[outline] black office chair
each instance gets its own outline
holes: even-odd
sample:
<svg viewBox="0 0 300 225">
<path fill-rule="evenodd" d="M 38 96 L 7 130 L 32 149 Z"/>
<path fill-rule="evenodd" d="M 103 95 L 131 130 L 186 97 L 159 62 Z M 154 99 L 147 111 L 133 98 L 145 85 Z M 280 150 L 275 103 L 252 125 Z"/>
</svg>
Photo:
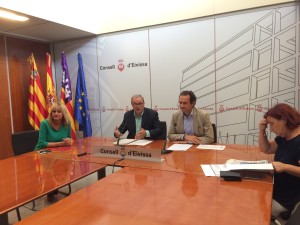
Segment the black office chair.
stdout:
<svg viewBox="0 0 300 225">
<path fill-rule="evenodd" d="M 38 141 L 39 135 L 39 131 L 37 130 L 29 130 L 31 131 L 26 131 L 14 133 L 12 135 L 12 144 L 14 155 L 16 156 L 27 153 L 33 151 Z M 19 221 L 21 220 L 21 216 L 20 213 L 19 208 L 16 209 L 17 213 L 17 216 Z M 32 201 L 32 205 L 33 203 L 31 210 L 35 210 L 35 201 Z"/>
<path fill-rule="evenodd" d="M 285 221 L 284 225 L 299 225 L 300 223 L 300 202 L 298 202 L 292 211 L 287 211 L 280 214 L 281 219 L 282 220 Z M 279 221 L 280 219 L 276 218 L 275 216 L 271 216 L 271 225 L 279 225 L 283 224 Z"/>
<path fill-rule="evenodd" d="M 212 143 L 217 143 L 217 129 L 215 124 L 213 122 L 212 124 L 214 136 L 214 142 Z"/>
<path fill-rule="evenodd" d="M 167 136 L 167 125 L 165 121 L 160 121 L 160 127 L 162 131 L 161 134 L 156 138 L 162 140 L 166 140 Z"/>
<path fill-rule="evenodd" d="M 284 225 L 299 225 L 300 223 L 300 202 L 298 202 L 298 203 L 295 207 L 295 208 L 292 212 L 290 218 L 288 219 L 286 224 Z"/>
<path fill-rule="evenodd" d="M 39 135 L 39 131 L 37 130 L 29 130 L 31 131 L 26 131 L 15 133 L 12 134 L 12 141 L 13 151 L 15 156 L 19 155 L 33 151 L 38 141 Z"/>
</svg>

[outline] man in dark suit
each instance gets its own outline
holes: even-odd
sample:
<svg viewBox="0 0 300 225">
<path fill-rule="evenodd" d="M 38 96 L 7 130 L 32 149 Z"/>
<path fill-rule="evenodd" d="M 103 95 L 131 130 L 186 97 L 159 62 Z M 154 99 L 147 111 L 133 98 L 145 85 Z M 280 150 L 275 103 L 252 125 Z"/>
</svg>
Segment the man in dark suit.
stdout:
<svg viewBox="0 0 300 225">
<path fill-rule="evenodd" d="M 131 99 L 131 104 L 133 109 L 125 113 L 123 121 L 121 125 L 114 130 L 114 136 L 118 138 L 128 130 L 128 139 L 144 139 L 142 138 L 150 139 L 154 139 L 158 138 L 162 131 L 161 131 L 159 118 L 157 112 L 151 109 L 144 107 L 144 98 L 140 95 L 134 95 Z"/>
</svg>

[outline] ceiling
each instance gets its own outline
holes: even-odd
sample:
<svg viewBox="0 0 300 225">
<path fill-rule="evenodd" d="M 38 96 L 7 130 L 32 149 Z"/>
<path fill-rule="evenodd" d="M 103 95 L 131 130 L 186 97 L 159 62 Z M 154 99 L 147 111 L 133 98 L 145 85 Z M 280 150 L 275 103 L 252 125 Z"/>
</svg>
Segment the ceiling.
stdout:
<svg viewBox="0 0 300 225">
<path fill-rule="evenodd" d="M 10 11 L 29 17 L 29 20 L 25 22 L 16 22 L 7 20 L 0 18 L 0 33 L 31 38 L 48 42 L 56 42 L 121 31 L 151 26 L 156 25 L 188 20 L 213 15 L 245 9 L 254 8 L 263 6 L 296 1 L 286 0 L 206 0 L 153 0 L 149 1 L 141 0 L 83 0 L 74 0 L 70 1 L 56 0 L 47 1 L 35 0 L 0 0 L 0 9 L 4 9 Z"/>
<path fill-rule="evenodd" d="M 91 36 L 95 34 L 67 26 L 53 22 L 31 16 L 26 15 L 30 19 L 24 22 L 21 22 L 4 19 L 0 17 L 0 33 L 25 37 L 29 38 L 33 38 L 39 40 L 49 42 L 54 42 L 64 40 L 74 39 L 79 38 Z"/>
</svg>

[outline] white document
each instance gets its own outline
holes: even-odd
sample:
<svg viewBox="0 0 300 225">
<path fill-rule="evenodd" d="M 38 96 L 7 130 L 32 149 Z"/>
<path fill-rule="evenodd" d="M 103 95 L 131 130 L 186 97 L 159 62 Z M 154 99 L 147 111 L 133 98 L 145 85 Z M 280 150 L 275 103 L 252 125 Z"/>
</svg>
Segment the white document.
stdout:
<svg viewBox="0 0 300 225">
<path fill-rule="evenodd" d="M 139 140 L 136 140 L 127 144 L 128 145 L 133 145 L 144 146 L 154 141 L 151 140 L 143 139 Z"/>
<path fill-rule="evenodd" d="M 256 160 L 252 161 L 242 160 L 232 159 L 230 159 L 226 161 L 226 164 L 265 164 L 269 163 L 268 160 Z"/>
<path fill-rule="evenodd" d="M 143 139 L 139 140 L 133 139 L 120 139 L 119 141 L 119 145 L 133 145 L 144 146 L 152 142 L 152 140 Z M 112 143 L 115 145 L 117 145 L 117 141 L 116 141 Z"/>
<path fill-rule="evenodd" d="M 181 151 L 185 151 L 189 149 L 192 145 L 193 144 L 174 144 L 171 146 L 166 150 Z"/>
<path fill-rule="evenodd" d="M 220 171 L 227 171 L 242 170 L 267 172 L 273 170 L 273 167 L 271 163 L 267 163 L 269 164 L 207 164 L 201 165 L 201 167 L 206 177 L 207 176 L 220 176 Z"/>
<path fill-rule="evenodd" d="M 229 170 L 249 170 L 266 171 L 273 171 L 273 167 L 271 163 L 263 164 L 255 164 L 251 163 L 249 164 L 226 164 L 226 169 Z"/>
<path fill-rule="evenodd" d="M 205 145 L 201 144 L 196 147 L 196 148 L 200 149 L 213 150 L 224 150 L 225 148 L 225 146 L 221 145 Z"/>
<path fill-rule="evenodd" d="M 220 171 L 223 170 L 221 171 L 225 171 L 227 170 L 224 164 L 203 164 L 205 165 L 201 165 L 201 167 L 206 177 L 207 176 L 220 176 Z"/>
<path fill-rule="evenodd" d="M 120 139 L 119 141 L 119 145 L 125 145 L 134 141 L 136 140 L 134 139 Z M 117 145 L 117 141 L 116 141 L 112 143 L 115 145 Z"/>
</svg>

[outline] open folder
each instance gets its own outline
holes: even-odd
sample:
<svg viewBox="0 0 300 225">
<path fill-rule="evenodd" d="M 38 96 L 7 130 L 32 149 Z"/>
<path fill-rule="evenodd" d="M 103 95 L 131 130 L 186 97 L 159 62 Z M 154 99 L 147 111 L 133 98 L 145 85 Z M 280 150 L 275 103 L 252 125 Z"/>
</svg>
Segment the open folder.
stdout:
<svg viewBox="0 0 300 225">
<path fill-rule="evenodd" d="M 248 170 L 265 171 L 273 171 L 273 167 L 271 163 L 262 164 L 258 164 L 250 163 L 248 164 L 226 164 L 225 168 L 227 169 L 225 170 L 231 170 L 229 171 L 238 170 Z"/>
<path fill-rule="evenodd" d="M 266 160 L 254 160 L 252 161 L 246 160 L 228 159 L 225 164 L 226 170 L 249 170 L 268 171 L 272 171 L 273 169 L 273 167 L 271 163 L 270 163 Z"/>
<path fill-rule="evenodd" d="M 264 172 L 273 171 L 273 167 L 271 163 L 259 164 L 255 164 L 251 163 L 249 164 L 207 164 L 201 165 L 201 167 L 203 171 L 206 176 L 220 176 L 220 171 L 257 171 Z"/>
</svg>

